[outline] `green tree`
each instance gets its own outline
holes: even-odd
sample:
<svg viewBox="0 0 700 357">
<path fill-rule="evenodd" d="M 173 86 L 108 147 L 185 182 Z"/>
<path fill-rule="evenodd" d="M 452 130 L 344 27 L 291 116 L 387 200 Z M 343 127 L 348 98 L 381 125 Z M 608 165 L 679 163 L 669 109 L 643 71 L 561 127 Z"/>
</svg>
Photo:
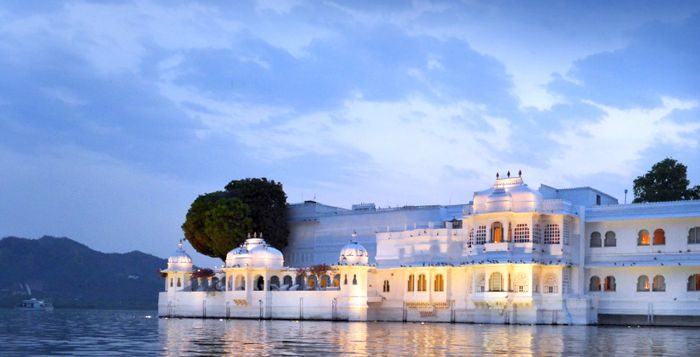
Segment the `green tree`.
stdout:
<svg viewBox="0 0 700 357">
<path fill-rule="evenodd" d="M 224 259 L 229 251 L 244 242 L 248 233 L 253 232 L 262 232 L 267 242 L 280 249 L 286 247 L 289 231 L 287 217 L 287 206 L 286 197 L 281 184 L 274 181 L 269 181 L 265 178 L 260 179 L 255 178 L 232 181 L 226 186 L 226 190 L 203 194 L 193 201 L 182 226 L 186 238 L 195 250 L 205 255 Z"/>
<path fill-rule="evenodd" d="M 653 167 L 644 175 L 637 177 L 634 181 L 634 203 L 683 200 L 696 199 L 700 198 L 700 186 L 689 188 L 690 182 L 687 177 L 687 167 L 672 158 L 667 158 L 651 166 Z"/>
<path fill-rule="evenodd" d="M 198 196 L 192 204 L 186 216 L 186 220 L 182 226 L 186 238 L 195 250 L 205 255 L 221 258 L 223 261 L 230 250 L 244 242 L 247 234 L 252 228 L 252 221 L 249 216 L 250 210 L 243 201 L 222 191 L 218 191 Z"/>
<path fill-rule="evenodd" d="M 275 248 L 282 249 L 286 247 L 289 233 L 287 196 L 284 191 L 281 183 L 263 178 L 247 178 L 249 179 L 235 180 L 231 181 L 225 188 L 228 193 L 235 197 L 239 198 L 249 206 L 253 225 L 253 232 L 262 232 L 266 241 Z"/>
</svg>

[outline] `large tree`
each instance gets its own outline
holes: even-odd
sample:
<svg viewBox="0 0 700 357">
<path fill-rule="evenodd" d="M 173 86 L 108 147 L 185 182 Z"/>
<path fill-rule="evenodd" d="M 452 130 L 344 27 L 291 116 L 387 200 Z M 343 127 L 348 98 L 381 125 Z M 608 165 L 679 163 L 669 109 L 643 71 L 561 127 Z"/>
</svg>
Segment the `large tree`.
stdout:
<svg viewBox="0 0 700 357">
<path fill-rule="evenodd" d="M 667 158 L 651 166 L 653 167 L 644 175 L 637 177 L 634 181 L 634 192 L 635 198 L 633 202 L 637 203 L 644 202 L 654 202 L 696 199 L 700 198 L 700 186 L 689 188 L 690 182 L 687 177 L 687 167 L 672 158 Z"/>
<path fill-rule="evenodd" d="M 286 246 L 289 231 L 287 219 L 287 206 L 286 197 L 281 184 L 274 181 L 269 181 L 265 178 L 255 179 L 234 180 L 227 185 L 225 191 L 218 191 L 201 195 L 194 200 L 186 216 L 185 222 L 182 226 L 186 238 L 195 250 L 203 254 L 224 260 L 229 251 L 244 242 L 248 233 L 255 232 L 261 232 L 270 244 L 281 249 Z"/>
<path fill-rule="evenodd" d="M 238 197 L 250 207 L 250 217 L 252 218 L 253 232 L 260 232 L 264 234 L 264 239 L 271 245 L 279 249 L 286 248 L 289 231 L 287 197 L 284 191 L 281 183 L 263 178 L 249 178 L 247 179 L 231 181 L 224 189 L 234 197 Z"/>
</svg>

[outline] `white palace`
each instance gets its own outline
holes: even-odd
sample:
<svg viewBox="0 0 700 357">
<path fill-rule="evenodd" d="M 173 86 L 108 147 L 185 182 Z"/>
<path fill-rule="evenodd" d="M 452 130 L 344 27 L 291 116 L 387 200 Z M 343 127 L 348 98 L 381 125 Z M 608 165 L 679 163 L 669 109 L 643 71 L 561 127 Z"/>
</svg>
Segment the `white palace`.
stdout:
<svg viewBox="0 0 700 357">
<path fill-rule="evenodd" d="M 372 204 L 356 205 L 350 210 L 308 201 L 290 206 L 291 233 L 285 254 L 267 245 L 261 236 L 255 235 L 228 254 L 225 266 L 204 277 L 193 271 L 191 258 L 180 247 L 162 272 L 165 277 L 165 291 L 159 295 L 159 316 L 193 317 L 378 321 L 419 321 L 520 324 L 578 324 L 619 323 L 681 325 L 700 325 L 700 200 L 620 205 L 616 199 L 591 187 L 559 189 L 544 185 L 537 190 L 527 187 L 521 177 L 498 178 L 491 188 L 475 193 L 472 202 L 463 205 L 406 207 L 378 209 Z M 317 265 L 313 272 L 303 268 Z"/>
</svg>

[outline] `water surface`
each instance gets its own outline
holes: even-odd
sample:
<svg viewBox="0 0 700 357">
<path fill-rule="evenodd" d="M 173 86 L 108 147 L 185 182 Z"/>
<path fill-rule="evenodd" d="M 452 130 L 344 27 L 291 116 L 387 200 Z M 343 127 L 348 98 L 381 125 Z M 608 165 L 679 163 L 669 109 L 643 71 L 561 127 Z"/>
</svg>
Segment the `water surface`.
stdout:
<svg viewBox="0 0 700 357">
<path fill-rule="evenodd" d="M 58 309 L 51 313 L 0 310 L 0 356 L 53 355 L 162 355 L 166 356 L 227 354 L 240 355 L 349 355 L 354 356 L 435 355 L 609 355 L 697 355 L 700 350 L 700 329 L 682 328 L 605 327 L 528 325 L 518 326 L 457 324 L 383 323 L 379 322 L 354 323 L 315 321 L 278 321 L 198 319 L 157 319 L 155 311 L 66 310 Z"/>
</svg>

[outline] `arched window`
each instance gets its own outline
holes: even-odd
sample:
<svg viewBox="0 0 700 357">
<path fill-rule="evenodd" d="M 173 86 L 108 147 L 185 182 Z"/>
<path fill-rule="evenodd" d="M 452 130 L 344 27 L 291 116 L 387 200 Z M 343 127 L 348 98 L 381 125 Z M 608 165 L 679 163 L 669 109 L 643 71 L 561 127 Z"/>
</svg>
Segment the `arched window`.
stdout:
<svg viewBox="0 0 700 357">
<path fill-rule="evenodd" d="M 316 290 L 316 289 L 318 285 L 318 280 L 316 276 L 314 275 L 310 275 L 307 280 L 307 289 L 310 290 Z"/>
<path fill-rule="evenodd" d="M 390 285 L 389 280 L 384 280 L 383 287 L 383 292 L 390 292 Z"/>
<path fill-rule="evenodd" d="M 418 278 L 418 286 L 417 291 L 422 292 L 428 291 L 427 290 L 427 284 L 426 277 L 424 274 L 420 274 Z"/>
<path fill-rule="evenodd" d="M 170 280 L 170 285 L 169 283 L 170 287 L 173 287 L 174 278 L 171 277 Z"/>
<path fill-rule="evenodd" d="M 357 279 L 356 274 L 353 274 L 353 278 L 352 283 L 353 285 L 357 285 Z"/>
<path fill-rule="evenodd" d="M 688 244 L 700 244 L 700 227 L 694 227 L 689 229 L 688 238 Z"/>
<path fill-rule="evenodd" d="M 410 274 L 408 278 L 407 287 L 407 291 L 409 292 L 413 292 L 415 289 L 415 278 L 413 274 Z"/>
<path fill-rule="evenodd" d="M 503 281 L 502 274 L 499 272 L 495 272 L 490 275 L 489 280 L 489 291 L 494 292 L 499 292 L 503 291 Z"/>
<path fill-rule="evenodd" d="M 344 285 L 348 285 L 347 273 L 346 275 L 345 273 L 344 278 Z"/>
<path fill-rule="evenodd" d="M 561 235 L 559 225 L 557 224 L 548 224 L 545 226 L 544 239 L 544 244 L 559 244 Z"/>
<path fill-rule="evenodd" d="M 254 290 L 256 291 L 260 291 L 264 290 L 265 284 L 264 278 L 261 276 L 257 276 L 254 281 L 255 282 L 254 286 Z"/>
<path fill-rule="evenodd" d="M 479 292 L 484 292 L 485 290 L 485 275 L 482 273 L 480 273 L 477 277 L 477 279 L 476 280 L 478 285 L 477 288 Z"/>
<path fill-rule="evenodd" d="M 286 290 L 293 285 L 293 280 L 291 276 L 287 275 L 286 274 L 283 278 L 283 282 L 284 290 Z"/>
<path fill-rule="evenodd" d="M 612 292 L 616 291 L 616 284 L 614 276 L 607 276 L 605 279 L 605 283 L 604 290 L 607 291 Z"/>
<path fill-rule="evenodd" d="M 333 280 L 333 287 L 335 288 L 339 288 L 340 286 L 340 274 L 335 274 Z"/>
<path fill-rule="evenodd" d="M 486 243 L 486 228 L 485 224 L 480 226 L 479 225 L 476 231 L 476 244 L 478 245 L 482 245 Z"/>
<path fill-rule="evenodd" d="M 444 279 L 442 274 L 438 274 L 435 276 L 434 287 L 434 291 L 437 292 L 443 292 L 444 290 Z"/>
<path fill-rule="evenodd" d="M 700 291 L 700 274 L 692 274 L 688 279 L 687 291 Z"/>
<path fill-rule="evenodd" d="M 665 245 L 665 234 L 664 230 L 659 228 L 654 231 L 653 242 L 654 245 Z"/>
<path fill-rule="evenodd" d="M 514 242 L 519 243 L 523 243 L 530 242 L 530 230 L 527 224 L 517 224 L 514 230 Z"/>
<path fill-rule="evenodd" d="M 648 231 L 644 229 L 638 232 L 638 238 L 637 242 L 638 246 L 646 246 L 650 245 L 651 241 L 650 240 L 650 235 Z"/>
<path fill-rule="evenodd" d="M 504 240 L 503 233 L 503 227 L 502 223 L 498 222 L 494 222 L 491 227 L 491 242 L 498 243 L 502 242 Z"/>
<path fill-rule="evenodd" d="M 637 291 L 640 292 L 646 292 L 650 290 L 649 278 L 645 275 L 642 275 L 638 277 L 637 286 Z"/>
<path fill-rule="evenodd" d="M 329 275 L 325 274 L 321 277 L 321 288 L 325 289 L 330 287 L 331 285 L 331 279 Z"/>
<path fill-rule="evenodd" d="M 270 277 L 269 290 L 279 290 L 280 282 L 279 277 L 275 276 Z"/>
<path fill-rule="evenodd" d="M 601 285 L 600 278 L 597 276 L 593 276 L 590 278 L 589 291 L 600 291 L 601 289 Z"/>
<path fill-rule="evenodd" d="M 182 283 L 181 285 L 181 278 L 178 277 L 177 282 L 177 287 L 181 287 Z"/>
<path fill-rule="evenodd" d="M 232 291 L 233 289 L 233 281 L 231 276 L 227 276 L 226 280 L 227 286 L 227 291 Z"/>
<path fill-rule="evenodd" d="M 296 290 L 305 290 L 306 288 L 306 281 L 304 276 L 302 275 L 297 275 L 295 280 Z"/>
<path fill-rule="evenodd" d="M 605 239 L 604 243 L 605 247 L 615 247 L 616 245 L 616 234 L 612 231 L 608 231 L 605 235 Z"/>
<path fill-rule="evenodd" d="M 544 285 L 543 292 L 546 294 L 553 294 L 558 293 L 558 286 L 559 286 L 557 277 L 553 274 L 552 273 L 548 273 L 544 278 Z"/>
<path fill-rule="evenodd" d="M 656 292 L 661 292 L 666 291 L 665 278 L 664 276 L 660 275 L 656 275 L 653 280 L 653 283 L 652 290 Z"/>
<path fill-rule="evenodd" d="M 235 290 L 240 291 L 245 290 L 245 277 L 241 275 L 237 275 L 239 276 L 236 276 L 234 288 Z"/>
<path fill-rule="evenodd" d="M 602 244 L 601 233 L 600 233 L 596 231 L 596 232 L 591 233 L 590 242 L 590 247 L 602 247 Z"/>
</svg>

